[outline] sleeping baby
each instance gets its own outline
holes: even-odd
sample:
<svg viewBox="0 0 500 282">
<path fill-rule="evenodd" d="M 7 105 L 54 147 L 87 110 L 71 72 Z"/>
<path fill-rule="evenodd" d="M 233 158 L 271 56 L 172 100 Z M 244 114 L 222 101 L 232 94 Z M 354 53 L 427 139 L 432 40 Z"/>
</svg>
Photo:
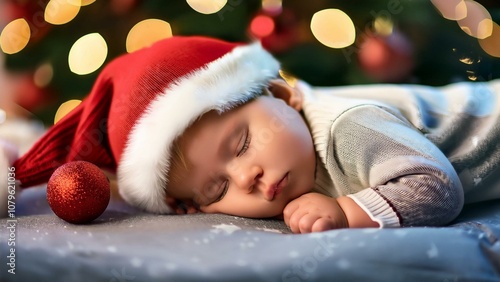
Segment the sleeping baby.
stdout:
<svg viewBox="0 0 500 282">
<path fill-rule="evenodd" d="M 206 37 L 172 37 L 156 43 L 152 46 L 114 59 L 100 74 L 91 92 L 76 109 L 55 125 L 25 154 L 13 163 L 19 186 L 29 187 L 46 182 L 58 165 L 77 160 L 85 160 L 117 175 L 118 188 L 123 199 L 132 205 L 153 213 L 174 213 L 179 210 L 174 204 L 176 200 L 205 213 L 219 213 L 256 218 L 280 217 L 297 234 L 340 228 L 431 226 L 446 225 L 456 217 L 466 203 L 500 198 L 499 161 L 500 81 L 477 83 L 458 83 L 440 88 L 414 85 L 376 85 L 318 88 L 299 80 L 285 80 L 279 77 L 280 63 L 259 44 L 233 43 Z"/>
</svg>

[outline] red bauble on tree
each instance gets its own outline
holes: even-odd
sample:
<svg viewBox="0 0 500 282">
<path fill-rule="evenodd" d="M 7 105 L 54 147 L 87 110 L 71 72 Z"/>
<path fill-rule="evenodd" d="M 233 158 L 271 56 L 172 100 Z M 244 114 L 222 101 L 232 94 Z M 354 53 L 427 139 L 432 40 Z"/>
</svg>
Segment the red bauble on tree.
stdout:
<svg viewBox="0 0 500 282">
<path fill-rule="evenodd" d="M 47 187 L 47 198 L 49 205 L 55 214 L 62 219 L 68 222 L 78 224 L 87 223 L 99 217 L 105 210 L 110 200 L 110 186 L 109 181 L 105 175 L 98 167 L 91 163 L 83 161 L 76 161 L 67 163 L 56 169 L 49 180 Z"/>
<path fill-rule="evenodd" d="M 283 52 L 289 49 L 299 41 L 298 19 L 294 13 L 287 9 L 283 9 L 283 10 L 269 11 L 264 10 L 255 15 L 250 24 L 248 29 L 250 34 L 260 40 L 264 48 L 275 53 Z"/>
<path fill-rule="evenodd" d="M 12 90 L 12 98 L 14 102 L 28 111 L 35 112 L 50 104 L 55 99 L 54 95 L 49 88 L 45 88 L 37 86 L 34 82 L 32 73 L 28 72 L 9 76 L 11 79 L 7 82 Z"/>
<path fill-rule="evenodd" d="M 413 69 L 414 64 L 413 55 L 413 47 L 405 35 L 395 29 L 391 34 L 387 36 L 371 34 L 365 37 L 360 46 L 358 56 L 360 66 L 367 76 L 379 82 L 402 82 L 409 78 Z"/>
</svg>

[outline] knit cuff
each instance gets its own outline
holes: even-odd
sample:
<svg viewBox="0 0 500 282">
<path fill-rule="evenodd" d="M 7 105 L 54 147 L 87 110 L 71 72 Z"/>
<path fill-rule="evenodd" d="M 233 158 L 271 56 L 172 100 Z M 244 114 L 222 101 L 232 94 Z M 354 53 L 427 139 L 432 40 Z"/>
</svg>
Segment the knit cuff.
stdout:
<svg viewBox="0 0 500 282">
<path fill-rule="evenodd" d="M 398 217 L 396 213 L 387 201 L 371 188 L 368 188 L 354 194 L 346 195 L 355 201 L 370 217 L 375 222 L 379 223 L 380 228 L 401 227 L 400 222 Z"/>
</svg>

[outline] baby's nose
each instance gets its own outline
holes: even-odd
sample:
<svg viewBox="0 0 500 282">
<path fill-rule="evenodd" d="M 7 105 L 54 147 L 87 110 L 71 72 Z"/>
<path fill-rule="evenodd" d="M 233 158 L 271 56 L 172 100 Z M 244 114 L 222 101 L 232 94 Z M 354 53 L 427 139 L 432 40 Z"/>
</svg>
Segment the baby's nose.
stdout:
<svg viewBox="0 0 500 282">
<path fill-rule="evenodd" d="M 235 184 L 241 189 L 243 189 L 248 193 L 252 192 L 253 188 L 263 173 L 261 168 L 258 166 L 250 166 L 252 167 L 238 169 L 238 170 L 233 173 L 232 178 Z"/>
</svg>

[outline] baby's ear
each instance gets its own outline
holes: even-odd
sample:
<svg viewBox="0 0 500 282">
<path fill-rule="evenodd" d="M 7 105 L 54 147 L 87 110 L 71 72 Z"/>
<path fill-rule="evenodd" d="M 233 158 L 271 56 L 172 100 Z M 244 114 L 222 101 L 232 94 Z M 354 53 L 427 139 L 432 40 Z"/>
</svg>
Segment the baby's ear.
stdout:
<svg viewBox="0 0 500 282">
<path fill-rule="evenodd" d="M 302 109 L 303 99 L 303 93 L 298 89 L 290 86 L 283 80 L 279 79 L 275 79 L 270 81 L 268 88 L 272 95 L 276 98 L 278 98 L 284 101 L 291 107 L 299 111 Z"/>
</svg>

